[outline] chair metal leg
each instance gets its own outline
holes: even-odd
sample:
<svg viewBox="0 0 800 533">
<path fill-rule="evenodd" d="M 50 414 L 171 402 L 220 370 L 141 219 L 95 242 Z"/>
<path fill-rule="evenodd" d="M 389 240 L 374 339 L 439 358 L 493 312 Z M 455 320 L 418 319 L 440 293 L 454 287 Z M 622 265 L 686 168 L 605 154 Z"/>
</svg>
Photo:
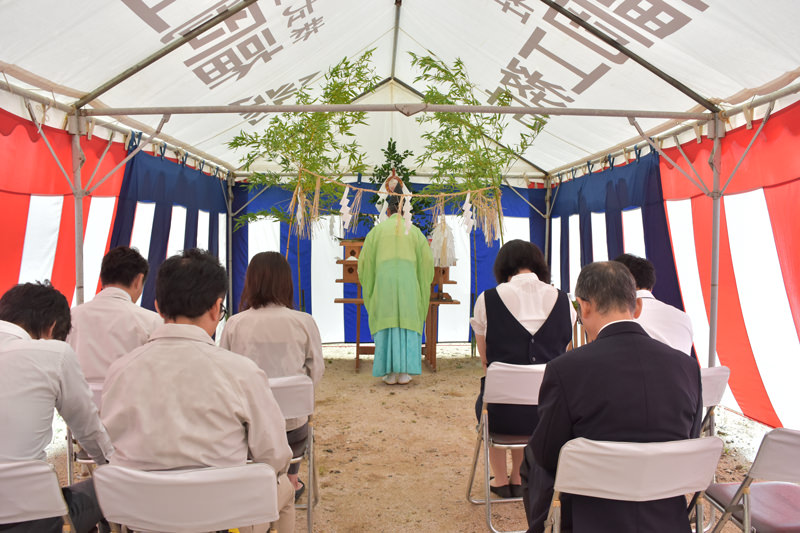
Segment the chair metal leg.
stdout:
<svg viewBox="0 0 800 533">
<path fill-rule="evenodd" d="M 745 533 L 751 533 L 751 525 L 750 502 L 750 489 L 748 485 L 743 492 L 742 506 L 743 504 L 743 529 Z"/>
<path fill-rule="evenodd" d="M 74 452 L 73 439 L 71 431 L 68 427 L 67 429 L 67 484 L 72 485 L 74 481 Z"/>
<path fill-rule="evenodd" d="M 473 456 L 472 467 L 470 473 L 466 494 L 466 499 L 471 503 L 476 504 L 485 503 L 485 500 L 477 499 L 473 499 L 471 495 L 472 490 L 481 448 L 482 446 L 483 438 L 482 423 L 478 429 L 478 433 Z"/>
<path fill-rule="evenodd" d="M 696 501 L 695 506 L 695 531 L 698 533 L 703 530 L 704 516 L 703 518 L 704 510 L 703 506 L 705 499 L 703 493 L 700 493 Z"/>
</svg>

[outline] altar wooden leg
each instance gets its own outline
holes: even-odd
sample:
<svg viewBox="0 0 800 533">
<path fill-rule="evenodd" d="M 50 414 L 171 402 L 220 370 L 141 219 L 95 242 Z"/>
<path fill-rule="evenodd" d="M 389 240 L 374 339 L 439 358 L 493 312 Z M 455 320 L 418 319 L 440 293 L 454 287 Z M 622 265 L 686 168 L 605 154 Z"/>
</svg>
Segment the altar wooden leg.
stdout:
<svg viewBox="0 0 800 533">
<path fill-rule="evenodd" d="M 361 304 L 356 304 L 357 308 L 356 337 L 356 347 L 355 370 L 359 372 L 360 366 L 360 344 L 361 316 Z"/>
</svg>

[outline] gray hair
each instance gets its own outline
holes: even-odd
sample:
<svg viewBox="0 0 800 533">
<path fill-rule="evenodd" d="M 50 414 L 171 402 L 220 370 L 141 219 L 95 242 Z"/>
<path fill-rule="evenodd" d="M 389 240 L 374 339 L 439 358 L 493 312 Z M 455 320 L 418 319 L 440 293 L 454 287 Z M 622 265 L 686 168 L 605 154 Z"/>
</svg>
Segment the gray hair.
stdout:
<svg viewBox="0 0 800 533">
<path fill-rule="evenodd" d="M 580 271 L 575 290 L 575 296 L 593 303 L 598 312 L 602 314 L 612 310 L 634 312 L 636 305 L 636 288 L 634 279 L 629 270 L 621 263 L 613 261 L 595 262 L 587 265 Z"/>
</svg>

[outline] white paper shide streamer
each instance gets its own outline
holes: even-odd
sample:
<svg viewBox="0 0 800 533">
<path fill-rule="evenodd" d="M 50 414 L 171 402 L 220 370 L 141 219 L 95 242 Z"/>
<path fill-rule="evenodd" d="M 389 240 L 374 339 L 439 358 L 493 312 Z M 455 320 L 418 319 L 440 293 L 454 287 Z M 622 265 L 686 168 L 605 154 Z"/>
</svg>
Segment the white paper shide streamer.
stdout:
<svg viewBox="0 0 800 533">
<path fill-rule="evenodd" d="M 474 219 L 472 211 L 472 205 L 470 201 L 471 193 L 467 193 L 465 201 L 463 205 L 463 218 L 462 222 L 466 229 L 468 233 L 471 232 L 474 225 Z"/>
<path fill-rule="evenodd" d="M 447 224 L 443 215 L 442 215 L 439 222 L 434 229 L 431 236 L 431 250 L 435 267 L 448 267 L 456 265 L 455 239 L 452 231 Z"/>
</svg>

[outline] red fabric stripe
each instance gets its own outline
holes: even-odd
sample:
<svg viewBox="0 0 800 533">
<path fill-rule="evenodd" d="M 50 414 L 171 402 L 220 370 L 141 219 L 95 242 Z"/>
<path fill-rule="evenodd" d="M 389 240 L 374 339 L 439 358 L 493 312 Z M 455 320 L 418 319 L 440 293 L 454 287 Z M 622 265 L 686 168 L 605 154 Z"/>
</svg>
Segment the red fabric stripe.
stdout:
<svg viewBox="0 0 800 533">
<path fill-rule="evenodd" d="M 30 196 L 21 194 L 14 194 L 0 191 L 0 228 L 0 248 L 2 252 L 2 259 L 0 263 L 0 295 L 6 292 L 9 288 L 18 283 L 24 244 L 25 234 L 30 200 Z"/>
<path fill-rule="evenodd" d="M 792 180 L 800 176 L 800 132 L 800 101 L 772 115 L 746 156 L 728 188 L 725 194 L 734 194 L 776 185 Z M 722 139 L 721 180 L 720 187 L 724 185 L 762 121 L 754 121 L 752 130 L 741 127 L 731 131 Z M 666 200 L 690 198 L 703 193 L 662 157 L 660 165 L 663 193 Z M 681 146 L 708 188 L 712 189 L 712 172 L 707 162 L 713 145 L 711 140 L 704 138 L 702 143 L 688 142 Z M 692 171 L 676 148 L 669 148 L 664 151 L 675 162 L 693 176 Z"/>
<path fill-rule="evenodd" d="M 6 111 L 0 109 L 0 190 L 11 192 L 42 195 L 63 195 L 72 194 L 69 185 L 33 123 Z M 72 180 L 72 159 L 71 136 L 65 131 L 45 126 L 44 132 L 65 170 Z M 82 170 L 82 181 L 84 186 L 95 169 L 98 161 L 107 145 L 107 140 L 95 136 L 90 140 L 81 138 L 81 144 L 86 160 Z M 95 183 L 101 179 L 115 166 L 124 159 L 126 152 L 122 142 L 114 142 L 95 177 Z M 104 196 L 118 196 L 124 172 L 123 166 L 94 193 Z"/>
<path fill-rule="evenodd" d="M 800 339 L 800 289 L 800 264 L 797 260 L 797 250 L 800 250 L 800 217 L 797 213 L 797 209 L 800 204 L 800 178 L 789 183 L 764 189 L 767 204 L 773 230 L 774 237 L 787 295 L 798 335 Z"/>
<path fill-rule="evenodd" d="M 781 427 L 782 425 L 772 405 L 759 373 L 747 333 L 739 299 L 730 250 L 723 202 L 721 207 L 720 222 L 718 316 L 719 332 L 717 336 L 717 352 L 721 364 L 731 368 L 729 384 L 736 400 L 745 415 L 753 419 L 773 427 Z M 695 241 L 700 279 L 707 313 L 710 315 L 712 201 L 709 197 L 702 196 L 692 199 L 692 207 Z"/>
</svg>

